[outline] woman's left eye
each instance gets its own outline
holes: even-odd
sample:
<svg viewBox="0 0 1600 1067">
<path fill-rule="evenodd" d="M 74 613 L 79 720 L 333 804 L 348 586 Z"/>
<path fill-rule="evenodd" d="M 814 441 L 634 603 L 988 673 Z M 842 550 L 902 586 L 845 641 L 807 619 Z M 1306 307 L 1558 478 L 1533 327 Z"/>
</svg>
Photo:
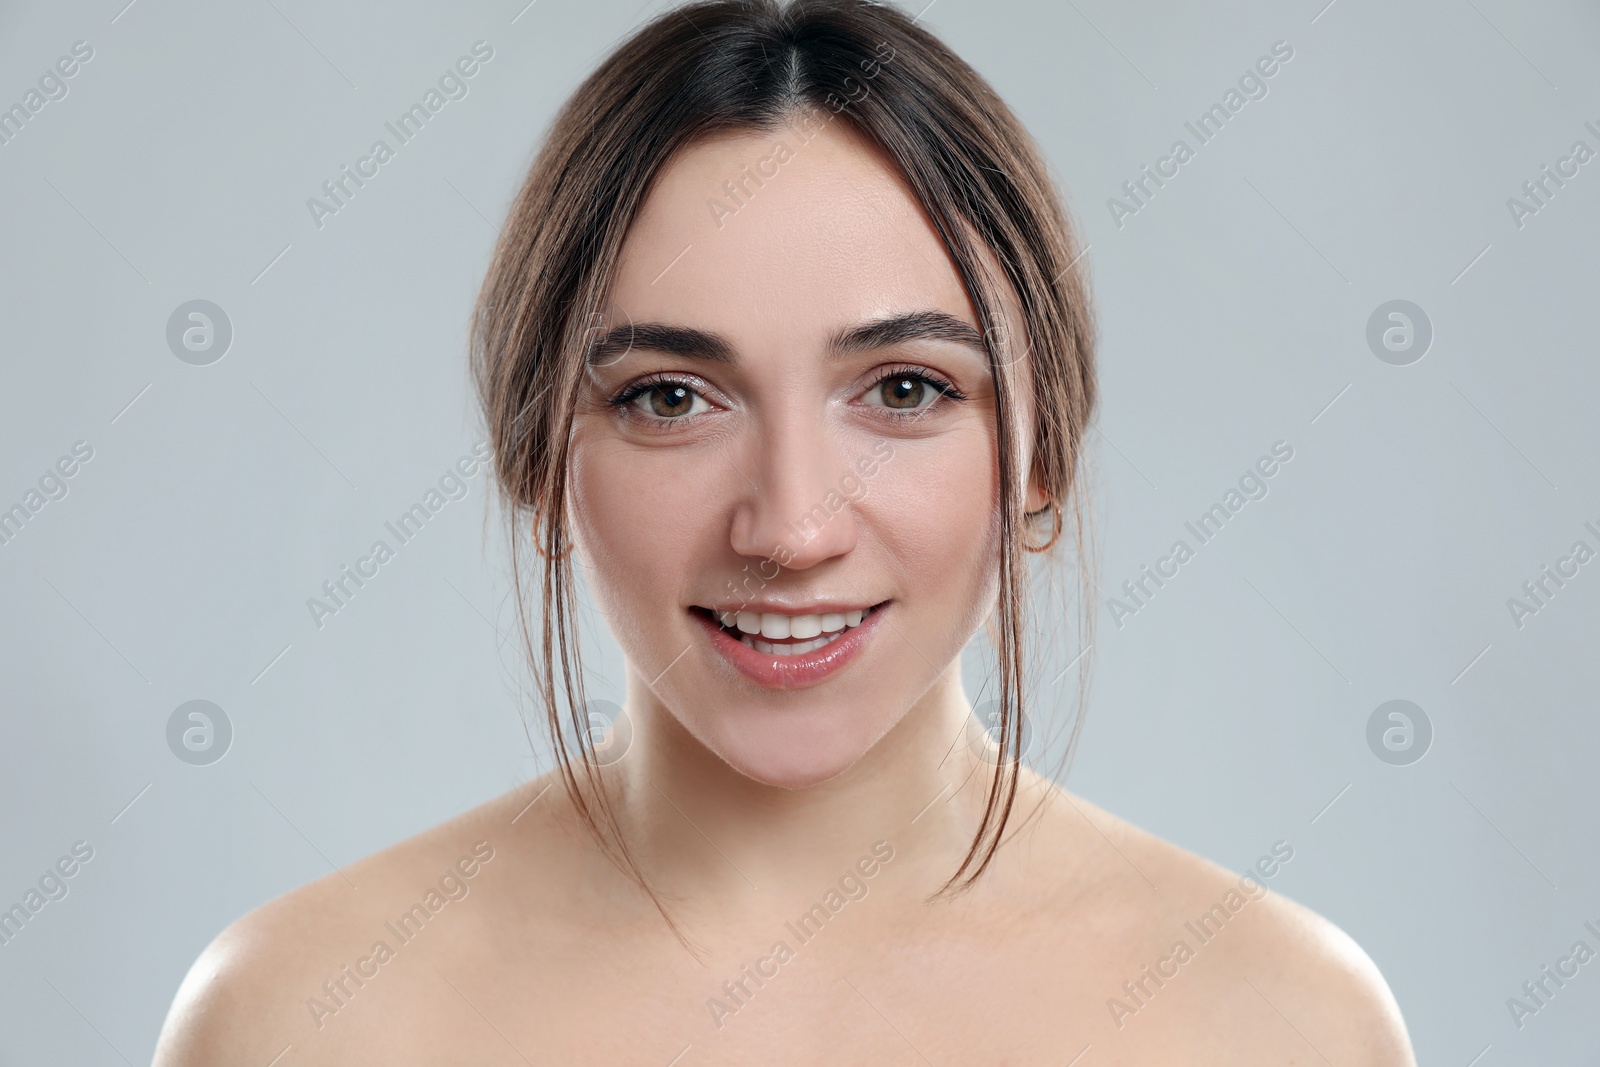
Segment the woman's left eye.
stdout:
<svg viewBox="0 0 1600 1067">
<path fill-rule="evenodd" d="M 881 396 L 879 403 L 868 400 L 867 406 L 883 407 L 896 412 L 916 412 L 927 410 L 942 396 L 955 400 L 966 399 L 965 395 L 950 382 L 921 371 L 902 370 L 892 372 L 882 377 L 867 390 L 865 397 Z"/>
</svg>

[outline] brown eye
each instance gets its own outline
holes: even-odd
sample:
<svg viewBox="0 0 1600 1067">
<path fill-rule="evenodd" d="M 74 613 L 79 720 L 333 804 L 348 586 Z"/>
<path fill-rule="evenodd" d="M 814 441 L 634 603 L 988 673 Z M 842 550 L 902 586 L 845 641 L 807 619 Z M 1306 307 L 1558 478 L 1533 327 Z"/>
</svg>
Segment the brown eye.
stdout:
<svg viewBox="0 0 1600 1067">
<path fill-rule="evenodd" d="M 909 376 L 897 376 L 885 380 L 882 384 L 885 406 L 902 409 L 914 409 L 920 406 L 928 388 L 922 380 Z"/>
<path fill-rule="evenodd" d="M 688 414 L 693 408 L 695 394 L 682 384 L 669 384 L 652 387 L 647 394 L 652 413 L 659 417 L 670 418 Z"/>
<path fill-rule="evenodd" d="M 610 402 L 637 419 L 658 425 L 670 422 L 685 422 L 689 416 L 710 410 L 712 405 L 686 382 L 674 379 L 658 378 L 636 383 Z"/>
<path fill-rule="evenodd" d="M 910 378 L 897 378 L 892 381 L 883 383 L 883 400 L 892 408 L 921 408 L 923 395 L 929 390 L 920 379 Z"/>
<path fill-rule="evenodd" d="M 930 371 L 907 369 L 891 369 L 876 380 L 861 398 L 867 407 L 880 407 L 897 416 L 913 416 L 917 418 L 935 410 L 943 410 L 947 403 L 960 403 L 968 399 L 967 395 L 950 381 Z"/>
</svg>

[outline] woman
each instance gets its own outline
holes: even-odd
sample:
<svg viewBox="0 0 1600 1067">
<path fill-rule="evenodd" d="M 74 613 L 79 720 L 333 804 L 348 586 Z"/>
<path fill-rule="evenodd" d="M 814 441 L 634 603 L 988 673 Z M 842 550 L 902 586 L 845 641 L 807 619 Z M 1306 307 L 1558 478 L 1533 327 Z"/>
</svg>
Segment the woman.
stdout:
<svg viewBox="0 0 1600 1067">
<path fill-rule="evenodd" d="M 262 907 L 221 934 L 183 982 L 158 1048 L 158 1064 L 875 1063 L 1412 1063 L 1399 1011 L 1370 959 L 1334 926 L 1264 888 L 1294 848 L 1279 841 L 1243 876 L 1224 871 L 1071 796 L 1024 765 L 1023 691 L 1031 686 L 1028 550 L 1052 551 L 1078 502 L 1076 474 L 1095 395 L 1091 322 L 1079 251 L 1037 149 L 985 82 L 909 17 L 865 0 L 718 0 L 664 13 L 619 47 L 563 107 L 511 213 L 474 316 L 474 367 L 503 493 L 518 531 L 534 540 L 542 623 L 527 648 L 561 761 L 545 778 Z M 593 744 L 572 617 L 577 572 L 628 661 L 625 708 Z M 982 623 L 998 652 L 997 742 L 974 730 L 959 654 Z"/>
</svg>

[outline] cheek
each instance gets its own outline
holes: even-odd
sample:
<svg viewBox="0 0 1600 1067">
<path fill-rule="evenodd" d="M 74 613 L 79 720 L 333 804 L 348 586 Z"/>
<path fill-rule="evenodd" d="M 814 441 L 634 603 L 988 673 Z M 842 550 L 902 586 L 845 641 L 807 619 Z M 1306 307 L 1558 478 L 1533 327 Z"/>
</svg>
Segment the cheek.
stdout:
<svg viewBox="0 0 1600 1067">
<path fill-rule="evenodd" d="M 580 561 L 586 568 L 584 576 L 600 608 L 617 622 L 659 611 L 664 603 L 677 604 L 690 563 L 703 552 L 720 506 L 713 465 L 705 458 L 671 449 L 652 450 L 626 447 L 600 433 L 580 433 L 573 436 L 569 512 Z"/>
<path fill-rule="evenodd" d="M 897 442 L 895 455 L 883 468 L 862 508 L 877 539 L 883 542 L 906 579 L 904 587 L 910 595 L 945 604 L 956 611 L 964 603 L 982 598 L 989 562 L 998 557 L 998 483 L 993 438 L 978 427 L 927 440 Z M 954 614 L 945 619 L 959 625 Z"/>
<path fill-rule="evenodd" d="M 980 555 L 985 549 L 981 542 L 998 515 L 998 476 L 994 456 L 994 440 L 976 425 L 935 438 L 897 443 L 895 456 L 885 464 L 878 482 L 883 486 L 880 531 L 910 554 L 901 558 L 915 560 L 920 552 L 940 557 Z"/>
</svg>

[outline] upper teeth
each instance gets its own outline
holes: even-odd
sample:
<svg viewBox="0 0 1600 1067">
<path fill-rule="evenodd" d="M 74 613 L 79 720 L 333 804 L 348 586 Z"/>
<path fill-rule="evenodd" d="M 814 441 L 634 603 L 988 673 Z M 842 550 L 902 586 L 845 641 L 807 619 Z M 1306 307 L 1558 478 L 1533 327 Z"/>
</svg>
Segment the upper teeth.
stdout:
<svg viewBox="0 0 1600 1067">
<path fill-rule="evenodd" d="M 776 640 L 790 638 L 803 640 L 813 638 L 824 633 L 834 633 L 860 624 L 866 612 L 862 608 L 843 613 L 810 614 L 793 616 L 773 613 L 761 613 L 746 611 L 716 613 L 723 626 L 737 629 L 743 633 Z"/>
</svg>

